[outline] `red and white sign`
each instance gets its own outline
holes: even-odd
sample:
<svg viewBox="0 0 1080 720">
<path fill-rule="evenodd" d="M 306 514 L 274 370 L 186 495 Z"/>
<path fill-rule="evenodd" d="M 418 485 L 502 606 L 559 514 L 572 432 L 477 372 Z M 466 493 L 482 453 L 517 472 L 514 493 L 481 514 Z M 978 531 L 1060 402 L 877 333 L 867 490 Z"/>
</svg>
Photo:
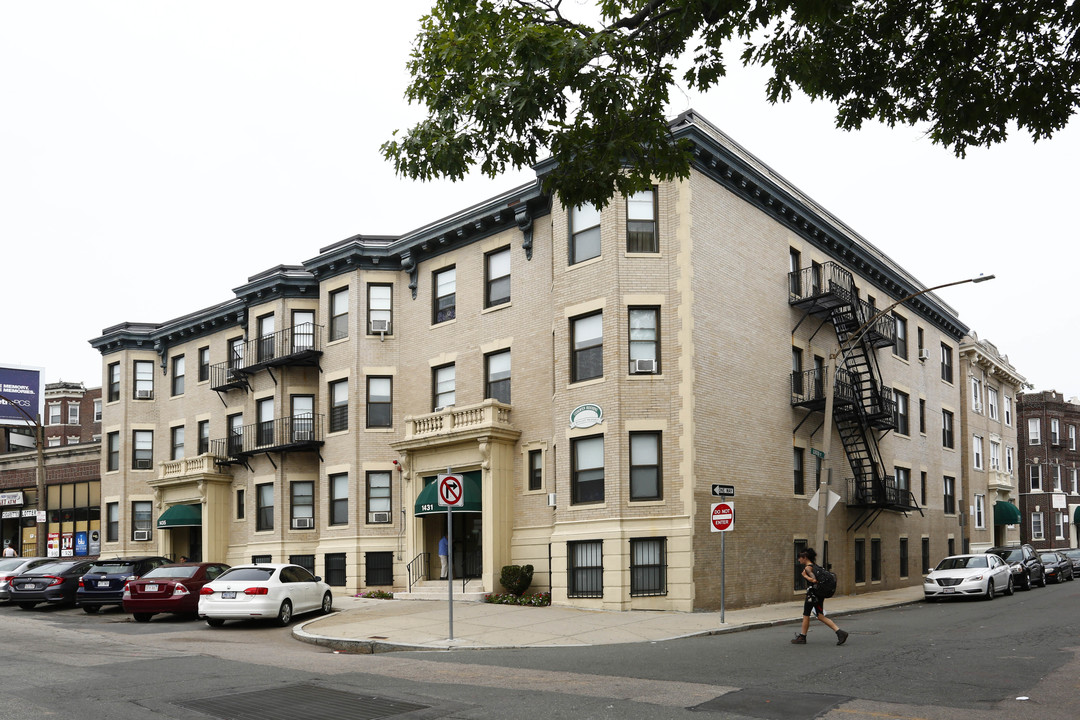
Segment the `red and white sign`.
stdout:
<svg viewBox="0 0 1080 720">
<path fill-rule="evenodd" d="M 464 505 L 463 481 L 461 476 L 450 474 L 438 475 L 437 482 L 438 505 L 445 507 L 460 507 Z"/>
<path fill-rule="evenodd" d="M 733 502 L 712 503 L 711 510 L 711 528 L 712 532 L 726 532 L 733 529 L 734 519 L 734 515 Z"/>
</svg>

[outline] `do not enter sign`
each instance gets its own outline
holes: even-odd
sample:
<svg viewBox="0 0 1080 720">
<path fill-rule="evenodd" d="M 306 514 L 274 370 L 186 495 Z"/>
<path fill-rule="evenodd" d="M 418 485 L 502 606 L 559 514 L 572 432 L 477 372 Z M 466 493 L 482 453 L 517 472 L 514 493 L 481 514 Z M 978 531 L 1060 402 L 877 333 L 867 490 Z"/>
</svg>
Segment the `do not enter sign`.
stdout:
<svg viewBox="0 0 1080 720">
<path fill-rule="evenodd" d="M 712 532 L 726 532 L 732 530 L 734 521 L 734 517 L 733 502 L 712 503 L 711 516 L 711 528 Z"/>
</svg>

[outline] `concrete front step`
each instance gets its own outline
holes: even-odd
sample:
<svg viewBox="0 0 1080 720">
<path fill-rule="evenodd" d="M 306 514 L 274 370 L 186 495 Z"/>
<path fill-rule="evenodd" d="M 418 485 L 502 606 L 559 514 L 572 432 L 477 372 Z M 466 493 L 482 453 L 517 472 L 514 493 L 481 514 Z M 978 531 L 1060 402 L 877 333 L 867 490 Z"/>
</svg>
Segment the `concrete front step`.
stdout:
<svg viewBox="0 0 1080 720">
<path fill-rule="evenodd" d="M 446 581 L 423 581 L 414 584 L 411 592 L 394 592 L 395 599 L 416 600 L 447 600 L 448 596 Z M 480 580 L 472 580 L 465 587 L 464 593 L 460 581 L 456 580 L 453 583 L 453 600 L 458 601 L 482 602 L 486 593 Z"/>
</svg>

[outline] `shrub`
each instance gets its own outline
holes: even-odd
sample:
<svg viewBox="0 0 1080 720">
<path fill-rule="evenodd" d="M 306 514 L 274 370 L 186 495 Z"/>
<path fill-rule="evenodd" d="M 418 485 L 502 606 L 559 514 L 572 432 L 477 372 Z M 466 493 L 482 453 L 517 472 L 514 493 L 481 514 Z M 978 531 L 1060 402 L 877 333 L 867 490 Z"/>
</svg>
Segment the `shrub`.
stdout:
<svg viewBox="0 0 1080 720">
<path fill-rule="evenodd" d="M 539 593 L 518 595 L 508 594 L 491 593 L 486 595 L 484 599 L 486 603 L 517 605 L 539 607 L 549 606 L 551 601 L 551 597 L 550 593 Z"/>
<path fill-rule="evenodd" d="M 521 595 L 527 590 L 531 583 L 533 574 L 533 565 L 527 565 L 522 566 L 516 565 L 507 565 L 502 568 L 500 578 L 500 582 L 507 592 L 513 595 Z"/>
<path fill-rule="evenodd" d="M 394 597 L 393 593 L 391 592 L 380 590 L 369 590 L 356 595 L 356 597 L 378 599 L 393 599 Z"/>
</svg>

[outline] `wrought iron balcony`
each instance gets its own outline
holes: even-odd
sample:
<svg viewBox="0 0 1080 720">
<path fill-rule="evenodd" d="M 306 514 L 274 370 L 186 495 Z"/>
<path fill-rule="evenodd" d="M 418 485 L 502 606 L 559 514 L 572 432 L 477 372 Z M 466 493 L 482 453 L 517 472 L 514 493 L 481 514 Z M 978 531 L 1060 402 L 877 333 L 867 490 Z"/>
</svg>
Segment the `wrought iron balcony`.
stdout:
<svg viewBox="0 0 1080 720">
<path fill-rule="evenodd" d="M 823 368 L 791 373 L 790 377 L 791 385 L 791 405 L 819 411 L 824 410 L 826 401 L 826 379 L 827 371 Z M 836 375 L 836 385 L 834 391 L 834 404 L 850 404 L 855 402 L 856 396 L 851 374 L 838 367 Z"/>
<path fill-rule="evenodd" d="M 889 430 L 897 428 L 897 402 L 892 388 L 884 386 L 877 386 L 872 388 L 864 406 L 867 419 L 872 427 L 881 430 Z"/>
<path fill-rule="evenodd" d="M 234 355 L 229 360 L 211 366 L 211 388 L 216 391 L 247 387 L 246 375 L 252 374 L 262 369 L 277 366 L 297 366 L 316 365 L 322 353 L 322 326 L 311 323 L 304 323 L 261 337 L 246 341 L 233 351 Z"/>
<path fill-rule="evenodd" d="M 231 432 L 226 438 L 211 440 L 211 453 L 226 460 L 223 462 L 241 462 L 249 456 L 266 452 L 286 452 L 309 451 L 319 448 L 324 442 L 324 423 L 322 415 L 303 414 L 295 416 L 288 416 L 243 426 Z"/>
<path fill-rule="evenodd" d="M 853 508 L 877 508 L 883 510 L 891 510 L 900 512 L 917 511 L 921 514 L 921 510 L 912 493 L 907 487 L 898 487 L 894 476 L 887 476 L 880 482 L 869 479 L 848 478 L 846 504 Z"/>
<path fill-rule="evenodd" d="M 863 339 L 875 348 L 882 348 L 892 346 L 896 343 L 896 319 L 891 313 L 886 313 L 872 322 L 864 332 Z M 877 308 L 864 301 L 860 300 L 859 316 L 862 323 L 866 323 L 878 312 Z"/>
<path fill-rule="evenodd" d="M 248 387 L 247 377 L 243 369 L 241 360 L 239 365 L 232 361 L 210 365 L 210 375 L 211 389 L 215 391 L 225 391 Z"/>
<path fill-rule="evenodd" d="M 813 312 L 827 310 L 852 303 L 854 284 L 852 274 L 839 264 L 832 262 L 822 264 L 789 273 L 789 304 Z"/>
</svg>

